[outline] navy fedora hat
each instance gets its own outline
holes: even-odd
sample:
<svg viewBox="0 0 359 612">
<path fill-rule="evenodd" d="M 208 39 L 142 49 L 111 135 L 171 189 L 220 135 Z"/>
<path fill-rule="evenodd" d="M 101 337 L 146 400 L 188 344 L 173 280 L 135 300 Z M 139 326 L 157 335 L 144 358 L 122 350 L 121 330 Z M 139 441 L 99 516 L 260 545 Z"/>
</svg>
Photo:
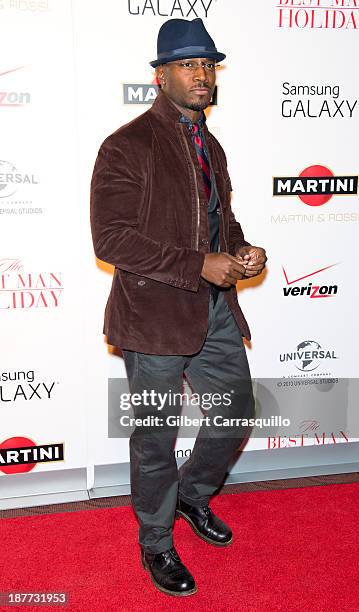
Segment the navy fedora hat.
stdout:
<svg viewBox="0 0 359 612">
<path fill-rule="evenodd" d="M 207 31 L 201 18 L 196 18 L 191 21 L 183 19 L 171 19 L 165 22 L 161 27 L 158 34 L 157 47 L 157 59 L 149 64 L 154 68 L 160 65 L 179 59 L 192 58 L 200 57 L 213 59 L 218 62 L 224 59 L 226 55 L 217 51 L 213 40 Z"/>
</svg>

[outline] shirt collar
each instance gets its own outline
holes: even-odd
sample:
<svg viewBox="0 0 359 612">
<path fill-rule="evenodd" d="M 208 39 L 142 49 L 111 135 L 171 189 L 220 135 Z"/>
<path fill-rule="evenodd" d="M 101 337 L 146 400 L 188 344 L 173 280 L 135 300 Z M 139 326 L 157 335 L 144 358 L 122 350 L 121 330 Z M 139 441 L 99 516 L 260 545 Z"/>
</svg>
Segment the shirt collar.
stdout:
<svg viewBox="0 0 359 612">
<path fill-rule="evenodd" d="M 179 120 L 182 123 L 187 123 L 190 130 L 193 124 L 193 123 L 190 118 L 182 114 Z M 206 121 L 206 116 L 204 112 L 202 110 L 202 113 L 198 121 L 197 122 L 201 130 L 203 127 Z"/>
</svg>

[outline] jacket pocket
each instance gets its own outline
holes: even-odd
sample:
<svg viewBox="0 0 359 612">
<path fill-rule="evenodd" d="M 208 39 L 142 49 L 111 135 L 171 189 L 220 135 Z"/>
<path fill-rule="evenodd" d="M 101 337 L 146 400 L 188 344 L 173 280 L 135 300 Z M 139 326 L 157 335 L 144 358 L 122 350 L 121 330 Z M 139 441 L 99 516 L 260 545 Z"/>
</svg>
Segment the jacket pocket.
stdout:
<svg viewBox="0 0 359 612">
<path fill-rule="evenodd" d="M 149 288 L 150 283 L 149 279 L 140 275 L 136 274 L 123 270 L 119 270 L 120 280 L 121 278 L 121 283 L 124 289 L 127 289 L 130 295 L 140 295 Z"/>
</svg>

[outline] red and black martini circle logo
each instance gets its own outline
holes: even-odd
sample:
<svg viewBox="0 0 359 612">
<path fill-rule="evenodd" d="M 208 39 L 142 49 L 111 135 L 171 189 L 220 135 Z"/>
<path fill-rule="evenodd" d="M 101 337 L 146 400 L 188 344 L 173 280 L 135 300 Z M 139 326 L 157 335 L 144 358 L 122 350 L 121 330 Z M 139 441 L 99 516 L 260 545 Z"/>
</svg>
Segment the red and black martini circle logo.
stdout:
<svg viewBox="0 0 359 612">
<path fill-rule="evenodd" d="M 64 444 L 62 443 L 37 445 L 32 439 L 20 436 L 16 436 L 7 439 L 0 443 L 0 471 L 6 474 L 24 473 L 33 470 L 37 463 L 60 461 L 64 460 Z"/>
<path fill-rule="evenodd" d="M 273 177 L 273 196 L 297 196 L 305 204 L 311 206 L 320 206 L 326 203 L 335 195 L 358 195 L 358 175 L 347 175 L 335 176 L 333 172 L 325 166 L 321 165 L 313 165 L 306 168 L 297 177 Z"/>
</svg>

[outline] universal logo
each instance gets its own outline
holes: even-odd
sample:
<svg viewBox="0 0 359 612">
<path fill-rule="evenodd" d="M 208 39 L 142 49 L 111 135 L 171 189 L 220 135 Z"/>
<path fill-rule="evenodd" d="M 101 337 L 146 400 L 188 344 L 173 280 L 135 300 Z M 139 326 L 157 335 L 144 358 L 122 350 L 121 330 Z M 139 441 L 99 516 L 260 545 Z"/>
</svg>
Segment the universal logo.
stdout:
<svg viewBox="0 0 359 612">
<path fill-rule="evenodd" d="M 287 353 L 280 354 L 279 359 L 280 362 L 285 364 L 292 363 L 295 368 L 301 372 L 305 373 L 312 372 L 324 364 L 325 366 L 338 358 L 333 349 L 324 349 L 316 340 L 304 340 L 297 345 L 295 351 Z M 319 374 L 315 374 L 312 376 L 322 376 L 325 374 L 321 373 Z M 326 372 L 325 375 L 330 375 L 330 372 Z"/>
<path fill-rule="evenodd" d="M 152 104 L 156 98 L 158 93 L 158 85 L 154 84 L 138 84 L 123 84 L 123 102 L 125 105 L 132 104 Z M 217 86 L 216 86 L 211 100 L 210 105 L 217 105 Z"/>
<path fill-rule="evenodd" d="M 4 160 L 0 160 L 0 198 L 8 198 L 14 195 L 19 187 L 22 185 L 38 185 L 39 182 L 36 176 L 32 174 L 20 172 L 11 162 Z"/>
<path fill-rule="evenodd" d="M 128 0 L 128 13 L 137 16 L 154 16 L 192 19 L 200 17 L 201 18 L 207 18 L 208 14 L 214 0 Z"/>
<path fill-rule="evenodd" d="M 346 175 L 334 176 L 334 173 L 328 168 L 322 165 L 313 165 L 304 169 L 298 176 L 290 177 L 273 177 L 273 196 L 298 196 L 301 201 L 310 206 L 321 206 L 330 200 L 333 195 L 358 195 L 358 175 Z"/>
<path fill-rule="evenodd" d="M 21 199 L 25 196 L 27 198 L 36 193 L 37 187 L 39 184 L 39 180 L 37 176 L 28 172 L 19 171 L 12 163 L 6 160 L 0 160 L 0 214 L 13 215 L 42 214 L 44 210 L 40 207 L 33 207 L 33 199 Z M 19 189 L 21 194 L 20 199 L 17 193 Z"/>
</svg>

